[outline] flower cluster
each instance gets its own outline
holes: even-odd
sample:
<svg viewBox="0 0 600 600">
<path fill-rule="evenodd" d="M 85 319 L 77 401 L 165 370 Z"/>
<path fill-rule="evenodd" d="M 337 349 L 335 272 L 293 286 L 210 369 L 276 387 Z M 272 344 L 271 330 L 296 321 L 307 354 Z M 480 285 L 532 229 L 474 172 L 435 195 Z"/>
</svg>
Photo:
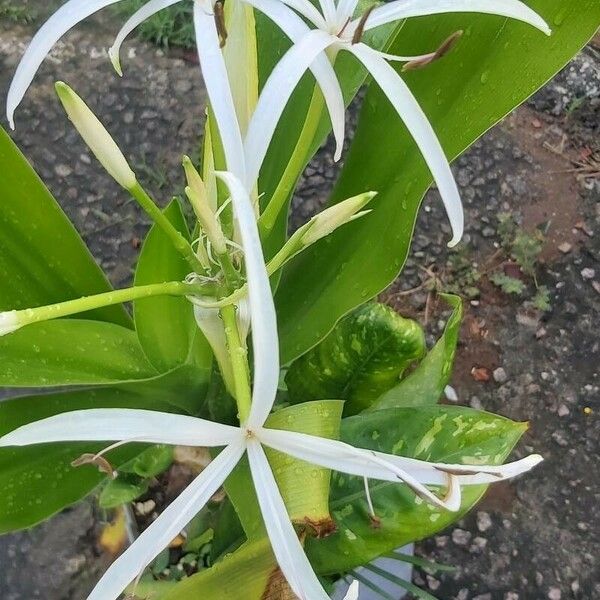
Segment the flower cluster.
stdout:
<svg viewBox="0 0 600 600">
<path fill-rule="evenodd" d="M 265 264 L 258 225 L 255 195 L 259 173 L 283 110 L 305 72 L 311 70 L 323 95 L 337 143 L 336 159 L 340 157 L 344 138 L 344 99 L 333 66 L 339 51 L 350 52 L 364 65 L 393 105 L 417 143 L 441 192 L 453 229 L 452 245 L 461 239 L 463 224 L 462 206 L 449 164 L 428 120 L 397 71 L 388 62 L 403 61 L 411 68 L 425 65 L 447 53 L 456 36 L 432 53 L 418 56 L 392 56 L 373 49 L 363 42 L 364 31 L 407 18 L 446 12 L 477 11 L 522 20 L 548 33 L 546 22 L 517 0 L 397 0 L 357 14 L 358 0 L 319 0 L 320 10 L 308 0 L 241 0 L 274 21 L 294 43 L 269 75 L 246 127 L 241 127 L 223 53 L 224 37 L 218 11 L 210 0 L 194 0 L 194 18 L 201 69 L 225 158 L 226 169 L 210 173 L 226 187 L 235 217 L 233 232 L 225 232 L 213 187 L 208 186 L 187 157 L 184 161 L 187 182 L 186 194 L 194 210 L 201 233 L 194 250 L 173 229 L 141 187 L 126 160 L 106 130 L 78 96 L 64 83 L 56 87 L 67 113 L 99 161 L 120 185 L 129 191 L 168 234 L 194 270 L 185 283 L 174 282 L 167 293 L 185 295 L 194 303 L 197 322 L 212 346 L 227 387 L 238 402 L 240 425 L 236 427 L 191 417 L 140 410 L 104 409 L 69 412 L 26 425 L 0 439 L 0 447 L 71 441 L 139 442 L 223 448 L 216 458 L 109 569 L 91 594 L 88 600 L 115 600 L 218 490 L 243 455 L 247 454 L 259 504 L 277 562 L 295 595 L 304 600 L 328 599 L 310 564 L 293 527 L 263 448 L 271 448 L 303 461 L 356 476 L 405 484 L 428 503 L 453 512 L 461 507 L 461 486 L 492 483 L 526 472 L 542 459 L 536 455 L 501 466 L 433 463 L 360 449 L 339 441 L 265 427 L 276 398 L 280 370 L 277 325 L 269 276 L 304 248 L 345 223 L 369 212 L 362 210 L 375 194 L 369 192 L 326 210 L 298 231 L 269 263 Z M 18 68 L 8 96 L 8 117 L 12 124 L 15 111 L 41 62 L 57 40 L 77 22 L 118 0 L 71 0 L 55 13 L 36 35 Z M 0 314 L 0 335 L 7 335 L 32 322 L 68 315 L 95 306 L 86 299 L 54 306 Z M 141 21 L 179 0 L 149 0 L 124 26 L 109 53 L 116 70 L 121 71 L 119 52 L 123 40 Z M 134 287 L 130 293 L 100 299 L 98 304 L 133 299 L 153 291 Z M 248 364 L 243 354 L 249 329 L 252 333 L 253 379 L 250 387 Z M 226 311 L 234 315 L 234 332 L 223 324 Z M 357 598 L 357 586 L 352 586 L 346 598 Z"/>
</svg>

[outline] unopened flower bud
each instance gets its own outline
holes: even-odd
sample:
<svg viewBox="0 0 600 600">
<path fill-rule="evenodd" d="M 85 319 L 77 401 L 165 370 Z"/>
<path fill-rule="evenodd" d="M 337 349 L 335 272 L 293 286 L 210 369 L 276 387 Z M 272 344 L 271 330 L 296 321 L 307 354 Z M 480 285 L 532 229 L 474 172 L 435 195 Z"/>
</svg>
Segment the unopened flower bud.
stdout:
<svg viewBox="0 0 600 600">
<path fill-rule="evenodd" d="M 55 88 L 59 98 L 69 118 L 97 159 L 116 182 L 126 189 L 130 190 L 136 185 L 136 177 L 120 149 L 106 129 L 85 103 L 69 86 L 62 82 L 57 82 Z"/>
<path fill-rule="evenodd" d="M 317 215 L 309 222 L 309 226 L 302 237 L 302 243 L 306 246 L 316 242 L 320 239 L 325 237 L 334 231 L 339 227 L 349 222 L 365 215 L 368 211 L 359 212 L 365 206 L 375 197 L 376 192 L 366 192 L 339 203 L 323 211 Z"/>
</svg>

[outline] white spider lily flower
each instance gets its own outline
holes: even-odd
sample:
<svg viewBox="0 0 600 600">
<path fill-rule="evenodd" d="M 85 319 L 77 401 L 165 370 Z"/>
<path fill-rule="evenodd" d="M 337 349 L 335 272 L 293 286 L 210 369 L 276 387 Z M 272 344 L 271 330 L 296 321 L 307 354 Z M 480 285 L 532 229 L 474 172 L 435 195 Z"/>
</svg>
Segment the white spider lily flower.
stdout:
<svg viewBox="0 0 600 600">
<path fill-rule="evenodd" d="M 338 52 L 344 50 L 353 54 L 365 67 L 390 101 L 417 144 L 436 182 L 445 205 L 453 232 L 449 245 L 454 246 L 460 241 L 464 227 L 464 216 L 460 196 L 446 156 L 427 117 L 403 80 L 386 61 L 391 60 L 417 63 L 433 59 L 436 53 L 419 56 L 393 56 L 373 49 L 360 41 L 365 30 L 411 17 L 458 12 L 476 12 L 499 15 L 523 21 L 549 34 L 550 28 L 539 15 L 518 0 L 399 0 L 376 7 L 359 18 L 353 19 L 359 0 L 328 0 L 319 0 L 321 12 L 308 0 L 281 0 L 301 15 L 323 34 L 319 37 L 313 34 L 310 44 L 296 38 L 299 33 L 297 24 L 279 9 L 276 22 L 296 44 L 321 48 L 321 52 L 333 61 Z M 252 178 L 256 169 L 253 160 L 260 164 L 264 156 L 253 142 L 253 136 L 259 139 L 265 123 L 276 115 L 277 120 L 284 108 L 260 111 L 260 103 L 275 105 L 280 101 L 278 90 L 286 89 L 288 73 L 293 73 L 296 81 L 296 71 L 304 70 L 309 60 L 316 60 L 314 53 L 290 51 L 276 67 L 266 85 L 256 110 L 254 128 L 251 122 L 245 143 L 249 174 Z M 267 0 L 245 0 L 275 20 L 266 7 Z"/>
<path fill-rule="evenodd" d="M 16 310 L 12 310 L 13 311 L 0 312 L 0 337 L 14 332 L 21 328 L 22 326 L 20 322 L 18 313 Z"/>
<path fill-rule="evenodd" d="M 248 279 L 248 296 L 254 354 L 254 380 L 249 418 L 237 428 L 193 417 L 133 409 L 93 409 L 61 414 L 24 426 L 0 438 L 0 447 L 17 446 L 63 441 L 91 441 L 142 442 L 205 447 L 226 447 L 219 455 L 137 540 L 114 562 L 89 596 L 87 600 L 114 600 L 208 501 L 226 479 L 246 451 L 248 456 L 253 480 L 266 529 L 277 561 L 293 592 L 302 600 L 324 600 L 328 599 L 304 552 L 290 519 L 263 447 L 267 446 L 311 463 L 357 476 L 406 484 L 427 501 L 445 509 L 456 510 L 460 508 L 461 486 L 494 482 L 526 472 L 542 459 L 536 455 L 502 466 L 450 465 L 423 461 L 357 448 L 339 441 L 265 427 L 265 422 L 274 404 L 279 376 L 279 355 L 275 309 L 251 201 L 242 181 L 231 173 L 216 173 L 229 187 L 241 236 Z M 439 498 L 428 486 L 447 487 L 447 494 Z M 357 600 L 357 589 L 354 585 L 348 592 L 345 600 Z"/>
<path fill-rule="evenodd" d="M 128 190 L 133 189 L 136 183 L 136 177 L 123 154 L 116 143 L 103 125 L 85 103 L 69 86 L 62 82 L 56 82 L 55 87 L 58 96 L 70 120 L 92 152 L 104 168 L 119 185 Z"/>
</svg>

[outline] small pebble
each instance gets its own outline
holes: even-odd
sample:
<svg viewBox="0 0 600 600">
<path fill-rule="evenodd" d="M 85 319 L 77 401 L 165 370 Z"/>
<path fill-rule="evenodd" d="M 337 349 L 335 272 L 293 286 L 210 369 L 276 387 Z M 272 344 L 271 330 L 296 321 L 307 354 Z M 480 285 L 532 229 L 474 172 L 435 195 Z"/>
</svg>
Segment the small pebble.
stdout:
<svg viewBox="0 0 600 600">
<path fill-rule="evenodd" d="M 561 404 L 558 408 L 557 414 L 561 417 L 564 417 L 570 414 L 570 412 L 568 408 L 565 404 Z"/>
<path fill-rule="evenodd" d="M 498 383 L 504 383 L 508 380 L 508 376 L 504 368 L 500 367 L 497 367 L 493 372 L 493 376 L 494 380 Z"/>
<path fill-rule="evenodd" d="M 519 594 L 515 592 L 511 591 L 509 592 L 507 592 L 504 597 L 504 600 L 519 600 Z"/>
<path fill-rule="evenodd" d="M 470 542 L 472 535 L 469 531 L 467 531 L 460 529 L 455 529 L 452 533 L 452 541 L 457 545 L 462 546 L 466 546 Z"/>
<path fill-rule="evenodd" d="M 564 242 L 558 246 L 559 251 L 564 254 L 568 254 L 572 250 L 572 246 L 569 242 Z"/>
<path fill-rule="evenodd" d="M 469 593 L 468 589 L 462 588 L 462 590 L 461 588 L 457 594 L 456 599 L 457 600 L 467 600 L 469 595 Z"/>
<path fill-rule="evenodd" d="M 491 528 L 493 524 L 492 520 L 489 514 L 483 511 L 479 511 L 477 514 L 477 527 L 480 532 L 484 532 Z"/>
<path fill-rule="evenodd" d="M 590 280 L 594 279 L 595 275 L 595 270 L 591 268 L 585 268 L 581 270 L 581 275 L 584 280 Z"/>
<path fill-rule="evenodd" d="M 561 600 L 562 595 L 560 589 L 556 587 L 551 587 L 548 592 L 548 596 L 547 594 L 549 600 Z"/>
<path fill-rule="evenodd" d="M 440 581 L 429 575 L 426 576 L 428 588 L 435 592 L 440 586 L 441 585 Z"/>
<path fill-rule="evenodd" d="M 492 600 L 492 598 L 491 593 L 484 593 L 486 594 L 481 594 L 474 597 L 473 600 Z"/>
</svg>

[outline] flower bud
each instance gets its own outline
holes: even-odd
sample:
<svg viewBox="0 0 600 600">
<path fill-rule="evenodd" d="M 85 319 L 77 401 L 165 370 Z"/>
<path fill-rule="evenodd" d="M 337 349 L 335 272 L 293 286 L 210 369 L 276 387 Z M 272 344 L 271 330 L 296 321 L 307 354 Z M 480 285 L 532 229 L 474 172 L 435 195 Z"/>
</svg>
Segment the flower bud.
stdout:
<svg viewBox="0 0 600 600">
<path fill-rule="evenodd" d="M 106 129 L 85 103 L 69 86 L 62 82 L 56 82 L 55 88 L 59 98 L 69 118 L 97 159 L 116 182 L 126 189 L 130 190 L 136 185 L 136 177 L 119 148 Z"/>
<path fill-rule="evenodd" d="M 0 336 L 7 335 L 23 327 L 19 320 L 17 311 L 13 310 L 13 311 L 4 312 L 0 312 Z"/>
<path fill-rule="evenodd" d="M 323 211 L 314 217 L 309 223 L 307 229 L 301 239 L 303 245 L 307 246 L 314 243 L 320 239 L 325 237 L 334 231 L 339 227 L 368 213 L 369 211 L 358 212 L 365 206 L 376 196 L 377 192 L 366 192 L 339 203 Z"/>
</svg>

